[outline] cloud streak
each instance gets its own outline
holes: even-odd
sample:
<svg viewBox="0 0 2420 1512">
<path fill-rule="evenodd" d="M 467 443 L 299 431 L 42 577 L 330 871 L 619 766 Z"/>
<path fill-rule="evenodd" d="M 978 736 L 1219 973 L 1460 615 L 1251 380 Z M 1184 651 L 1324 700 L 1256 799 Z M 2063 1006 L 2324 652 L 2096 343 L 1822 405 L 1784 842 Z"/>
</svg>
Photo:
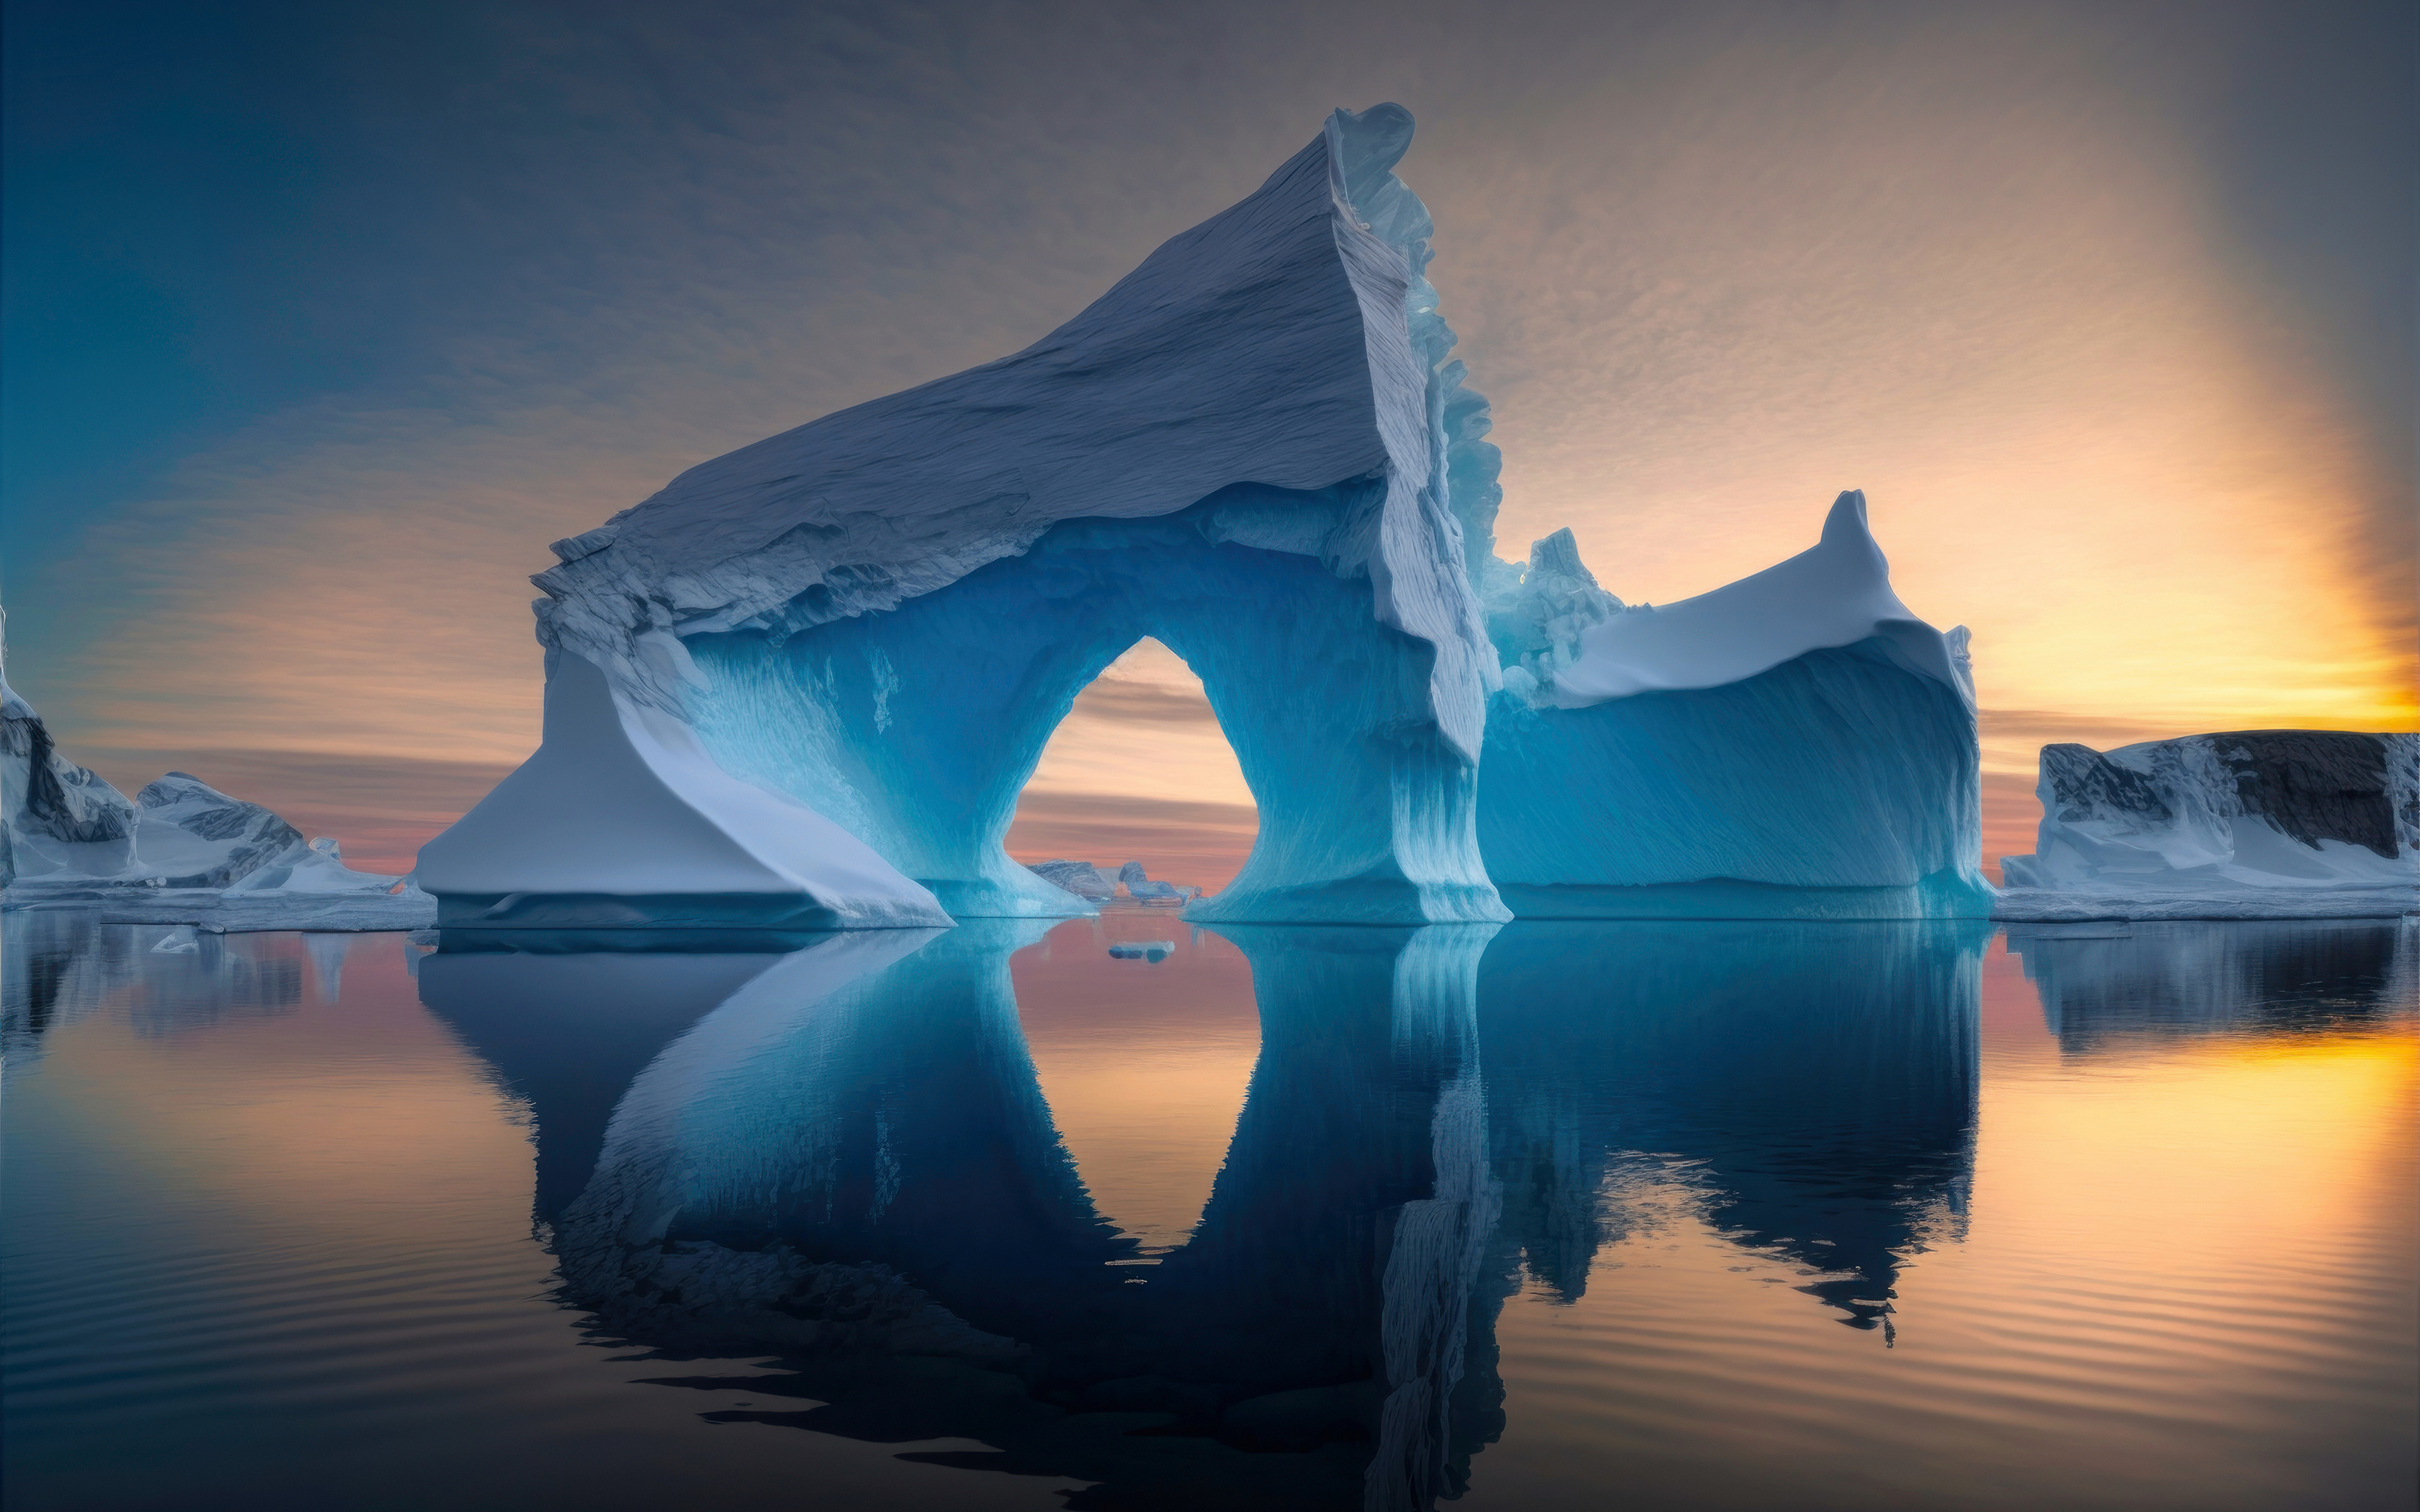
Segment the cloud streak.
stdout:
<svg viewBox="0 0 2420 1512">
<path fill-rule="evenodd" d="M 1570 524 L 1606 585 L 1636 601 L 1699 593 L 1803 548 L 1838 487 L 1865 486 L 1904 597 L 1929 618 L 1974 625 L 1986 708 L 2071 712 L 1987 721 L 1993 770 L 2027 772 L 2038 737 L 2275 724 L 2409 725 L 2414 675 L 2408 410 L 2382 394 L 2410 322 L 2350 339 L 2309 301 L 2409 248 L 2324 195 L 2302 215 L 2350 228 L 2321 259 L 2238 236 L 2345 130 L 2322 111 L 2280 163 L 2241 151 L 2247 127 L 2304 99 L 2252 68 L 2286 10 L 2069 6 L 1511 5 L 1473 29 L 1460 8 L 1091 7 L 493 8 L 442 11 L 446 39 L 281 104 L 344 168 L 255 288 L 225 290 L 244 309 L 302 311 L 363 349 L 345 379 L 197 439 L 163 476 L 10 569 L 18 676 L 70 743 L 509 764 L 535 744 L 539 665 L 525 607 L 549 540 L 590 527 L 692 463 L 824 412 L 1013 351 L 1076 311 L 1164 239 L 1245 193 L 1337 104 L 1403 99 L 1423 121 L 1406 174 L 1439 216 L 1437 279 L 1508 452 L 1503 554 Z M 1250 799 L 1182 668 L 1134 663 L 1084 696 L 1035 777 L 1041 794 Z M 2375 166 L 2349 192 L 2409 195 Z"/>
</svg>

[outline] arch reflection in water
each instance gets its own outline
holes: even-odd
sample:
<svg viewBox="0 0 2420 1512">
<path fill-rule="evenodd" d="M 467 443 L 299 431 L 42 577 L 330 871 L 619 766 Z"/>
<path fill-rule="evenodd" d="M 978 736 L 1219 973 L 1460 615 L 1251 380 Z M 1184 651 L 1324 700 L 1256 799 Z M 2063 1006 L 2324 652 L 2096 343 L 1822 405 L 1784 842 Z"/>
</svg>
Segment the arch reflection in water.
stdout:
<svg viewBox="0 0 2420 1512">
<path fill-rule="evenodd" d="M 1251 964 L 1263 1043 L 1225 1164 L 1192 1237 L 1156 1267 L 1126 1266 L 1137 1246 L 1100 1217 L 1060 1143 L 1017 1025 L 1007 959 L 1046 926 L 989 919 L 940 933 L 827 935 L 783 955 L 442 951 L 421 965 L 422 995 L 531 1102 L 541 1157 L 536 1217 L 551 1233 L 567 1297 L 615 1335 L 675 1351 L 781 1354 L 788 1375 L 743 1379 L 752 1396 L 797 1395 L 827 1405 L 721 1414 L 891 1442 L 971 1436 L 997 1450 L 912 1458 L 1094 1481 L 1071 1505 L 1422 1507 L 1455 1489 L 1500 1420 L 1491 1320 L 1516 1264 L 1575 1294 L 1600 1236 L 1617 1226 L 1605 1174 L 1632 1151 L 1693 1163 L 1709 1215 L 1744 1242 L 1790 1253 L 1827 1274 L 1809 1289 L 1868 1324 L 1886 1307 L 1898 1258 L 1963 1199 L 1974 1107 L 1976 972 L 1981 932 L 1954 925 L 1478 925 L 1417 928 L 1228 927 Z M 664 1384 L 727 1387 L 743 1378 L 691 1375 Z"/>
</svg>

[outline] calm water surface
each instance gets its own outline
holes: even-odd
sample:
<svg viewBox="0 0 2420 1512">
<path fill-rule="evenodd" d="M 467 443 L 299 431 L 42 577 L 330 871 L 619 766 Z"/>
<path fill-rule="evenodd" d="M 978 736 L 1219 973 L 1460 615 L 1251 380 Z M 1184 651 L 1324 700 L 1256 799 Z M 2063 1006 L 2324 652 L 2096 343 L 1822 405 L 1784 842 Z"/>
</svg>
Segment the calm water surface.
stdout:
<svg viewBox="0 0 2420 1512">
<path fill-rule="evenodd" d="M 6 1495 L 10 1509 L 760 1505 L 826 1508 L 2387 1508 L 2412 1504 L 2415 1427 L 2415 1023 L 2420 1021 L 2420 924 L 2075 926 L 2010 937 L 1976 926 L 1683 924 L 1194 931 L 1162 911 L 1090 920 L 710 944 L 672 955 L 610 936 L 225 935 L 161 950 L 165 931 L 7 915 Z"/>
</svg>

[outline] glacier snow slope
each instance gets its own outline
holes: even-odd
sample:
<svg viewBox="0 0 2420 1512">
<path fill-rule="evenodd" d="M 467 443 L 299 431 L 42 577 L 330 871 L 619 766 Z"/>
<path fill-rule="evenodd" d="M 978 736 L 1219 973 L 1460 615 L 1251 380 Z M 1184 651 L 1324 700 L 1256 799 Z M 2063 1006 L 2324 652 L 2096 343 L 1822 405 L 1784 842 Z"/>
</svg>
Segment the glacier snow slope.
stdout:
<svg viewBox="0 0 2420 1512">
<path fill-rule="evenodd" d="M 573 653 L 551 653 L 541 748 L 452 826 L 423 847 L 414 878 L 440 900 L 440 923 L 450 926 L 504 928 L 617 928 L 668 923 L 738 924 L 787 929 L 932 927 L 951 922 L 928 891 L 905 877 L 856 837 L 805 805 L 726 774 L 683 720 L 613 691 L 598 670 Z"/>
<path fill-rule="evenodd" d="M 1885 918 L 1983 917 L 1992 896 L 1980 873 L 1979 760 L 1965 630 L 1935 631 L 1900 603 L 1869 527 L 1861 491 L 1836 500 L 1815 548 L 1745 579 L 1672 606 L 1629 608 L 1594 582 L 1566 531 L 1539 542 L 1517 582 L 1498 572 L 1489 596 L 1489 628 L 1505 661 L 1505 689 L 1492 701 L 1479 793 L 1479 837 L 1487 872 L 1519 917 Z"/>
<path fill-rule="evenodd" d="M 2194 735 L 2100 751 L 2070 743 L 2043 748 L 2037 791 L 2044 808 L 2035 855 L 2002 858 L 2006 882 L 1994 917 L 2021 920 L 2376 917 L 2420 911 L 2420 734 L 2295 731 L 2256 731 Z"/>
</svg>

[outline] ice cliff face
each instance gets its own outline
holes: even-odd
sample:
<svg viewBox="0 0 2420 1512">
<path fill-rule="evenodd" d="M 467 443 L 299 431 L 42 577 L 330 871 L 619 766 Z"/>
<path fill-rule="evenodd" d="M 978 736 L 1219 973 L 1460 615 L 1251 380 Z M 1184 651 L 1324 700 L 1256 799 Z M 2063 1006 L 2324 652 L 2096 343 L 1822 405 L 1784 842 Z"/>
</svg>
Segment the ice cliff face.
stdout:
<svg viewBox="0 0 2420 1512">
<path fill-rule="evenodd" d="M 1526 572 L 1495 574 L 1486 622 L 1505 662 L 1504 691 L 1492 702 L 1480 790 L 1479 838 L 1488 872 L 1514 912 L 1525 917 L 1889 918 L 1984 915 L 1992 895 L 1980 873 L 1978 751 L 1965 630 L 1937 631 L 1910 612 L 1890 589 L 1887 564 L 1868 528 L 1863 493 L 1850 490 L 1836 500 L 1815 548 L 1745 579 L 1675 605 L 1628 607 L 1595 583 L 1567 531 L 1537 542 Z"/>
<path fill-rule="evenodd" d="M 2073 743 L 2043 748 L 2038 790 L 2044 810 L 2035 855 L 2003 858 L 2004 874 L 2013 893 L 2002 900 L 2003 917 L 2270 917 L 2412 911 L 2420 899 L 2420 735 L 2288 730 L 2214 733 L 2134 745 L 2102 753 Z"/>
<path fill-rule="evenodd" d="M 5 682 L 5 653 L 0 651 L 0 887 L 18 879 L 61 873 L 113 875 L 132 867 L 138 810 L 105 780 L 58 753 L 41 718 Z"/>
</svg>

